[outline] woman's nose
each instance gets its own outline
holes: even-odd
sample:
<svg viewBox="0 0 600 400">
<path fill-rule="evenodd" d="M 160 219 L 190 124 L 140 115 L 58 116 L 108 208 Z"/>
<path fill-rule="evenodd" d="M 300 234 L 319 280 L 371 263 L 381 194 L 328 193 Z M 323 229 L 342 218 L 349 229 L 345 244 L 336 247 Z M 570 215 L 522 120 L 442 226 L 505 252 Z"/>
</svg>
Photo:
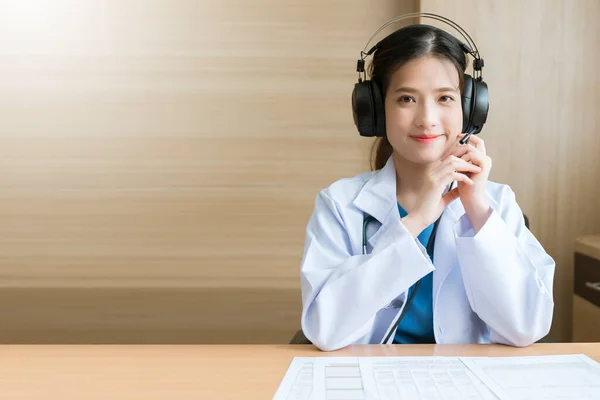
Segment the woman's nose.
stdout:
<svg viewBox="0 0 600 400">
<path fill-rule="evenodd" d="M 439 116 L 437 111 L 435 105 L 429 102 L 425 102 L 420 104 L 417 109 L 416 124 L 418 127 L 426 129 L 439 125 Z"/>
</svg>

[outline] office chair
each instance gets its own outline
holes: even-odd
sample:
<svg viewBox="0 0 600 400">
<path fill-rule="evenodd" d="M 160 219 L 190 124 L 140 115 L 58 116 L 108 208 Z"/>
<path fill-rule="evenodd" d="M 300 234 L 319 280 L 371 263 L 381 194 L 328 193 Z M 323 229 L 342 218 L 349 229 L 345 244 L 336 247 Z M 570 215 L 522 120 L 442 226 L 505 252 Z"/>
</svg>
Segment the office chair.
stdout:
<svg viewBox="0 0 600 400">
<path fill-rule="evenodd" d="M 312 344 L 312 342 L 307 339 L 303 333 L 302 330 L 300 330 L 296 332 L 296 333 L 290 341 L 289 344 Z"/>
</svg>

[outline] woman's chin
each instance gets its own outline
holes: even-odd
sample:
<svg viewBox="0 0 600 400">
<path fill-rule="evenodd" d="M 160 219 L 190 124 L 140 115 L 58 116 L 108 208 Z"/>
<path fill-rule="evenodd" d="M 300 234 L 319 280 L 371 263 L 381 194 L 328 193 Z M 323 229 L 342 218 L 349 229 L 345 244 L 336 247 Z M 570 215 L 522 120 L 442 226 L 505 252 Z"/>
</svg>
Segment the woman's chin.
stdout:
<svg viewBox="0 0 600 400">
<path fill-rule="evenodd" d="M 398 146 L 400 151 L 395 150 L 396 156 L 398 156 L 405 160 L 415 164 L 423 165 L 438 162 L 447 150 L 446 145 L 446 141 L 440 138 L 437 143 L 427 144 L 408 142 L 403 143 Z"/>
<path fill-rule="evenodd" d="M 422 164 L 429 164 L 441 161 L 440 160 L 443 155 L 443 149 L 435 149 L 431 149 L 418 151 L 412 154 L 411 155 L 410 159 L 413 163 Z"/>
</svg>

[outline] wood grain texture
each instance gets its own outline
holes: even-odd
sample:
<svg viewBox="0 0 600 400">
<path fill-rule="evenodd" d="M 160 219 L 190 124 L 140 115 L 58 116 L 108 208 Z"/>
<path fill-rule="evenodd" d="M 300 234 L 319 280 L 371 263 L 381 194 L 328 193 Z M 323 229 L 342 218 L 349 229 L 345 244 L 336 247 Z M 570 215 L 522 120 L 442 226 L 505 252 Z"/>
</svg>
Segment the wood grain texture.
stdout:
<svg viewBox="0 0 600 400">
<path fill-rule="evenodd" d="M 298 273 L 306 225 L 317 191 L 337 179 L 365 170 L 368 142 L 358 137 L 351 118 L 350 94 L 356 78 L 355 61 L 363 44 L 375 27 L 395 13 L 394 2 L 371 8 L 358 1 L 332 3 L 323 8 L 319 2 L 280 3 L 268 0 L 250 3 L 235 1 L 118 1 L 81 3 L 63 0 L 50 6 L 4 1 L 0 9 L 0 106 L 5 114 L 0 120 L 0 240 L 4 244 L 0 270 L 0 283 L 9 286 L 177 285 L 241 287 L 298 287 Z"/>
<path fill-rule="evenodd" d="M 431 356 L 496 357 L 511 356 L 516 357 L 567 354 L 583 354 L 600 362 L 600 343 L 576 344 L 556 344 L 538 344 L 524 348 L 496 345 L 359 345 L 332 352 L 323 352 L 307 345 L 164 346 L 0 346 L 2 357 L 0 372 L 2 379 L 0 394 L 1 398 L 46 399 L 49 392 L 54 397 L 66 400 L 75 399 L 162 399 L 166 398 L 189 399 L 272 399 L 294 357 L 334 357 Z"/>
<path fill-rule="evenodd" d="M 318 1 L 162 0 L 55 1 L 51 2 L 0 0 L 0 291 L 14 308 L 5 310 L 4 341 L 118 341 L 120 328 L 125 342 L 144 330 L 157 341 L 191 342 L 170 313 L 189 317 L 196 343 L 216 343 L 232 339 L 206 321 L 207 309 L 198 309 L 197 321 L 182 297 L 157 307 L 156 300 L 145 303 L 123 294 L 110 298 L 121 289 L 173 290 L 198 289 L 193 296 L 214 301 L 216 325 L 251 333 L 239 341 L 263 343 L 267 340 L 256 328 L 264 316 L 291 315 L 295 318 L 272 319 L 270 341 L 286 342 L 300 325 L 299 274 L 306 225 L 318 191 L 338 179 L 367 170 L 370 141 L 359 137 L 352 120 L 350 97 L 356 78 L 356 60 L 371 32 L 394 15 L 417 10 L 416 0 L 371 2 L 352 0 L 322 3 Z M 245 301 L 244 294 L 254 289 L 253 308 L 222 305 L 223 293 L 231 296 L 230 303 Z M 119 326 L 114 308 L 130 309 L 129 324 Z M 116 328 L 114 336 L 88 330 L 103 326 Z M 78 299 L 83 303 L 79 309 L 65 305 Z M 155 324 L 143 329 L 146 318 L 154 318 Z M 88 289 L 77 296 L 67 290 Z M 232 313 L 219 321 L 219 311 Z M 18 306 L 28 292 L 34 296 Z M 170 329 L 181 334 L 159 335 Z M 210 298 L 211 289 L 224 290 Z M 33 319 L 18 318 L 21 311 Z"/>
<path fill-rule="evenodd" d="M 415 10 L 437 12 L 454 19 L 472 34 L 486 60 L 485 78 L 490 87 L 491 113 L 483 137 L 494 163 L 491 179 L 510 184 L 530 221 L 532 231 L 557 262 L 555 282 L 556 309 L 552 337 L 565 341 L 570 337 L 573 244 L 575 237 L 600 231 L 598 204 L 600 89 L 598 60 L 600 3 L 594 0 L 483 1 L 465 0 L 450 3 L 439 0 L 367 2 L 274 2 L 158 0 L 32 2 L 0 0 L 0 288 L 263 288 L 299 290 L 298 272 L 306 224 L 317 191 L 340 178 L 366 170 L 369 140 L 359 138 L 351 119 L 350 100 L 357 54 L 373 31 L 392 16 Z M 99 312 L 96 317 L 110 323 L 109 314 Z"/>
<path fill-rule="evenodd" d="M 600 342 L 600 307 L 599 307 L 580 296 L 574 294 L 573 299 L 573 321 L 572 340 L 576 342 Z"/>
<path fill-rule="evenodd" d="M 600 233 L 600 213 L 598 209 L 600 164 L 600 55 L 600 27 L 597 22 L 600 17 L 600 3 L 594 0 L 570 1 L 566 0 L 528 1 L 463 0 L 451 2 L 439 0 L 420 0 L 420 11 L 441 14 L 459 23 L 475 40 L 485 61 L 484 76 L 490 91 L 490 112 L 487 124 L 481 134 L 494 165 L 489 179 L 510 185 L 515 192 L 520 206 L 530 219 L 531 230 L 557 263 L 554 288 L 555 314 L 551 336 L 557 340 L 570 340 L 573 279 L 573 255 L 575 239 L 583 234 Z"/>
<path fill-rule="evenodd" d="M 300 326 L 301 298 L 296 289 L 242 288 L 195 288 L 189 287 L 155 288 L 125 287 L 115 288 L 5 288 L 0 289 L 0 343 L 13 344 L 236 344 L 244 343 L 251 344 L 287 343 Z"/>
</svg>

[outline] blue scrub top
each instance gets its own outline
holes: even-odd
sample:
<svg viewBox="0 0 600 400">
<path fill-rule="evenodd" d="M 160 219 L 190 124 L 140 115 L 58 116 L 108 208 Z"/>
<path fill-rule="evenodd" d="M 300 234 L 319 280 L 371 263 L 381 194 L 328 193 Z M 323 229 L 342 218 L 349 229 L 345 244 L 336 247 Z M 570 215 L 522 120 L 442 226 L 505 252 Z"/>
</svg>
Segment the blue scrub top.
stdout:
<svg viewBox="0 0 600 400">
<path fill-rule="evenodd" d="M 435 343 L 433 327 L 432 282 L 432 277 L 433 273 L 430 273 L 422 278 L 419 287 L 409 308 L 398 326 L 393 343 L 411 344 L 426 343 Z M 433 223 L 417 236 L 421 244 L 426 248 L 430 237 L 433 231 L 434 225 Z M 398 203 L 398 208 L 401 218 L 409 214 Z M 408 291 L 407 300 L 413 293 L 415 284 Z M 429 254 L 430 259 L 433 261 L 433 254 Z"/>
</svg>

